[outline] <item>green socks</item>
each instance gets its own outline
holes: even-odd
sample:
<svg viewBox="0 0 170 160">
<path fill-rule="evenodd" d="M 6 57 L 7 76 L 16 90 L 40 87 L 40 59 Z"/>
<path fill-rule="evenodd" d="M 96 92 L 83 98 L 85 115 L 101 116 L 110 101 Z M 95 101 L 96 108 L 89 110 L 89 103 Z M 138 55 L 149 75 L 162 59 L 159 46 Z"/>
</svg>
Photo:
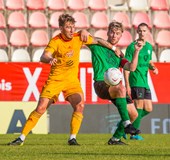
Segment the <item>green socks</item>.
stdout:
<svg viewBox="0 0 170 160">
<path fill-rule="evenodd" d="M 141 117 L 143 110 L 144 109 L 138 109 L 137 107 L 138 116 L 134 122 L 133 121 L 133 125 L 137 130 L 140 126 L 141 118 L 143 117 Z"/>
<path fill-rule="evenodd" d="M 126 98 L 116 98 L 115 100 L 115 104 L 119 112 L 121 118 L 123 122 L 129 120 L 130 119 L 129 116 L 127 108 L 127 103 Z"/>
</svg>

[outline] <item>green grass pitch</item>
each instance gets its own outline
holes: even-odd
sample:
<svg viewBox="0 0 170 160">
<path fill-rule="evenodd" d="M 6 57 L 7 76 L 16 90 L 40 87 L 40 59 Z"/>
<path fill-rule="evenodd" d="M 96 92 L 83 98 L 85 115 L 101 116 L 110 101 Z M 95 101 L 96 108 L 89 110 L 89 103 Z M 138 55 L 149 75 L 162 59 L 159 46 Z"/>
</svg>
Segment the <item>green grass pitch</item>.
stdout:
<svg viewBox="0 0 170 160">
<path fill-rule="evenodd" d="M 5 135 L 0 135 L 0 160 L 170 160 L 170 134 L 142 134 L 145 140 L 141 141 L 129 140 L 121 140 L 128 144 L 123 146 L 107 145 L 107 142 L 111 136 L 111 134 L 79 134 L 77 137 L 77 141 L 82 145 L 78 146 L 68 146 L 67 144 L 68 134 L 55 134 L 41 135 L 29 134 L 23 146 L 7 146 L 6 144 L 17 137 L 19 135 L 11 134 L 7 134 Z"/>
</svg>

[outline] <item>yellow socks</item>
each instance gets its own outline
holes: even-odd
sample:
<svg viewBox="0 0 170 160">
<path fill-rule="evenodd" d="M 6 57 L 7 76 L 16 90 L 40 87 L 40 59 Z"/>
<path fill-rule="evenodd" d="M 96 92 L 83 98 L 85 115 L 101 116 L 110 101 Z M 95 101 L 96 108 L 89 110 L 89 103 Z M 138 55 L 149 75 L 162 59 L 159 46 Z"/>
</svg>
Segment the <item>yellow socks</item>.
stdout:
<svg viewBox="0 0 170 160">
<path fill-rule="evenodd" d="M 79 131 L 82 121 L 83 117 L 82 113 L 78 112 L 74 112 L 72 116 L 72 118 L 70 126 L 71 130 L 70 128 L 70 134 L 72 135 L 76 135 Z"/>
<path fill-rule="evenodd" d="M 33 111 L 29 116 L 25 124 L 21 134 L 25 135 L 26 137 L 28 135 L 31 130 L 32 130 L 37 123 L 39 119 L 41 116 L 41 114 L 40 114 L 35 111 Z"/>
</svg>

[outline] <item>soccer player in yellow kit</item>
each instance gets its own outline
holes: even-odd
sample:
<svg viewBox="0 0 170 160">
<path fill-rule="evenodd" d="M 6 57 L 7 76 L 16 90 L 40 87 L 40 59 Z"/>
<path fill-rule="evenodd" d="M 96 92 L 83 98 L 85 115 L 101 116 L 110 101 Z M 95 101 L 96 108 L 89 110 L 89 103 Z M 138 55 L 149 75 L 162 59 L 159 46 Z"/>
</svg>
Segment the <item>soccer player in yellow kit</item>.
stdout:
<svg viewBox="0 0 170 160">
<path fill-rule="evenodd" d="M 59 18 L 59 24 L 61 33 L 51 39 L 49 43 L 45 49 L 43 54 L 40 59 L 41 62 L 47 63 L 51 63 L 51 68 L 49 76 L 42 90 L 38 104 L 35 110 L 30 114 L 22 131 L 20 136 L 17 139 L 7 144 L 15 146 L 18 145 L 23 145 L 25 138 L 34 127 L 37 123 L 41 116 L 45 113 L 47 109 L 52 103 L 56 102 L 60 93 L 62 92 L 65 98 L 71 105 L 73 109 L 72 119 L 70 125 L 70 137 L 68 141 L 68 145 L 79 145 L 76 140 L 76 136 L 80 128 L 82 121 L 83 117 L 84 103 L 84 97 L 82 89 L 78 78 L 79 60 L 79 53 L 82 45 L 87 44 L 100 44 L 105 40 L 94 38 L 88 34 L 81 34 L 82 32 L 75 33 L 75 21 L 73 17 L 67 14 L 62 14 Z M 103 45 L 108 48 L 113 49 L 113 45 L 106 42 Z"/>
</svg>

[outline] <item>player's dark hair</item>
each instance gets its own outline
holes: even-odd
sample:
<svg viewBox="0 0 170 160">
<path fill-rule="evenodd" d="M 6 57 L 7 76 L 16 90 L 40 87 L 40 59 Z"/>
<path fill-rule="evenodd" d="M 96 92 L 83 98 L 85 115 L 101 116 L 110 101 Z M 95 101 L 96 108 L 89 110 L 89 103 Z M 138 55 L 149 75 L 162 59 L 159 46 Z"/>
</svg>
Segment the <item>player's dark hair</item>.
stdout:
<svg viewBox="0 0 170 160">
<path fill-rule="evenodd" d="M 140 27 L 145 26 L 148 28 L 149 28 L 148 24 L 144 23 L 140 23 L 137 28 L 137 31 Z"/>
<path fill-rule="evenodd" d="M 60 15 L 58 20 L 59 24 L 59 26 L 65 26 L 63 25 L 67 22 L 70 22 L 74 24 L 76 22 L 74 18 L 68 14 L 63 14 L 61 15 Z"/>
</svg>

